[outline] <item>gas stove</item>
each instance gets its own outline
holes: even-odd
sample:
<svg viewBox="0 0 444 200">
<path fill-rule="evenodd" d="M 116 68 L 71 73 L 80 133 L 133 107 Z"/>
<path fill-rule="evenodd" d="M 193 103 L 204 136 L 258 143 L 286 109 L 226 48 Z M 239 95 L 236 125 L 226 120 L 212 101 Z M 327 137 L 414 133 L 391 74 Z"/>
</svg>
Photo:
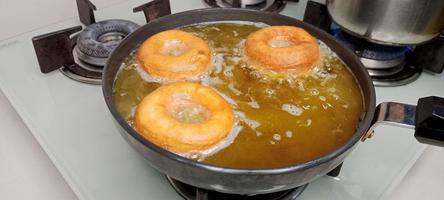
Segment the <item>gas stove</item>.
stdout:
<svg viewBox="0 0 444 200">
<path fill-rule="evenodd" d="M 0 68 L 0 87 L 55 165 L 80 199 L 190 199 L 197 194 L 209 197 L 222 194 L 206 193 L 201 190 L 167 178 L 156 170 L 150 167 L 148 163 L 123 140 L 115 126 L 103 99 L 100 86 L 80 83 L 67 78 L 64 74 L 56 71 L 42 74 L 32 41 L 33 37 L 68 29 L 72 33 L 79 33 L 80 29 L 85 30 L 77 18 L 68 18 L 62 22 L 38 29 L 0 42 L 0 56 L 5 66 Z M 306 186 L 263 198 L 270 199 L 296 197 L 303 200 L 316 199 L 379 199 L 386 198 L 423 151 L 424 147 L 415 140 L 410 131 L 393 127 L 384 127 L 382 130 L 377 129 L 375 137 L 365 143 L 359 145 L 347 159 L 338 176 L 324 176 Z M 377 88 L 377 101 L 399 101 L 414 104 L 418 97 L 431 95 L 444 96 L 444 91 L 440 87 L 444 82 L 444 76 L 422 73 L 415 82 L 404 86 L 389 88 Z M 148 2 L 140 0 L 130 0 L 102 9 L 96 9 L 94 20 L 88 13 L 82 17 L 84 25 L 116 18 L 126 20 L 141 25 L 145 24 L 150 15 L 146 17 L 141 13 L 133 13 L 133 10 L 145 12 L 144 5 Z M 171 13 L 206 7 L 205 2 L 198 0 L 171 0 Z M 288 1 L 280 13 L 302 20 L 307 2 L 302 0 L 298 3 Z M 67 48 L 72 50 L 73 61 L 89 63 L 85 68 L 100 69 L 97 63 L 91 63 L 84 59 L 77 59 L 74 43 L 76 34 L 66 40 Z M 120 36 L 112 36 L 110 40 L 119 39 Z M 60 71 L 66 65 L 57 65 Z M 86 5 L 93 11 L 94 6 Z M 59 54 L 67 53 L 59 50 Z"/>
</svg>

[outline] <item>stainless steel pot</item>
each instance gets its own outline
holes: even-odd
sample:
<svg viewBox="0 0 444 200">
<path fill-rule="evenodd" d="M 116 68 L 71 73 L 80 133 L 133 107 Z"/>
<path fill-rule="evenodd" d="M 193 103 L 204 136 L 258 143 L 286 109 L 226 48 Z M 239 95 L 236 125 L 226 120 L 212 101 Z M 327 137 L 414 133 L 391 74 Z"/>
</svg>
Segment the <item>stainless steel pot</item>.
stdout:
<svg viewBox="0 0 444 200">
<path fill-rule="evenodd" d="M 327 4 L 328 12 L 336 23 L 348 32 L 357 36 L 365 38 L 373 42 L 392 45 L 413 45 L 423 43 L 439 35 L 444 29 L 444 0 L 327 0 Z"/>
</svg>

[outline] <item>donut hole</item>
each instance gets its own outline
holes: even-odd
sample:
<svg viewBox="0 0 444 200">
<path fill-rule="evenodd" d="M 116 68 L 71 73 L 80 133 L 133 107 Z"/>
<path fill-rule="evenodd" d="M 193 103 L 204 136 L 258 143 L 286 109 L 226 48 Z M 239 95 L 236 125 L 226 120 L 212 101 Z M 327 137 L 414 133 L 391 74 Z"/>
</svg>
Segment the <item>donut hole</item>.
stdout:
<svg viewBox="0 0 444 200">
<path fill-rule="evenodd" d="M 187 45 L 182 41 L 177 39 L 167 39 L 169 40 L 165 40 L 162 47 L 160 51 L 161 54 L 167 56 L 179 56 L 185 53 L 189 49 Z"/>
<path fill-rule="evenodd" d="M 178 93 L 171 96 L 170 100 L 167 106 L 167 111 L 169 115 L 178 121 L 183 123 L 196 124 L 202 123 L 209 119 L 211 114 L 209 110 L 205 107 L 198 103 L 192 100 L 191 95 Z"/>
<path fill-rule="evenodd" d="M 289 47 L 296 46 L 296 43 L 289 38 L 290 37 L 284 36 L 275 36 L 277 37 L 273 37 L 269 40 L 268 41 L 268 45 L 273 48 L 285 48 Z"/>
</svg>

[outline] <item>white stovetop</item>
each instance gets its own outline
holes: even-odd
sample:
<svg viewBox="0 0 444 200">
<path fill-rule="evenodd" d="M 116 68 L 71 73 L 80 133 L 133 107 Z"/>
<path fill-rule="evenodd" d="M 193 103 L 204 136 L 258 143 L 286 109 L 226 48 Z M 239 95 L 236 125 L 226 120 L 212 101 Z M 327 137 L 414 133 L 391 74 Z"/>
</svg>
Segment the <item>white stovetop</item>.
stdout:
<svg viewBox="0 0 444 200">
<path fill-rule="evenodd" d="M 72 155 L 74 147 L 53 145 L 47 134 L 55 130 L 45 126 L 34 126 L 40 121 L 57 127 L 57 123 L 68 123 L 61 120 L 64 116 L 48 116 L 47 114 L 60 114 L 64 112 L 75 112 L 75 109 L 56 110 L 45 114 L 43 107 L 51 104 L 39 105 L 41 101 L 49 96 L 56 108 L 69 105 L 56 105 L 69 102 L 69 93 L 57 93 L 63 86 L 76 91 L 78 86 L 63 79 L 62 75 L 54 73 L 47 76 L 39 74 L 34 55 L 30 54 L 30 36 L 78 24 L 76 19 L 65 20 L 76 13 L 76 8 L 73 0 L 42 0 L 35 2 L 22 0 L 0 4 L 0 25 L 9 29 L 0 29 L 0 57 L 3 63 L 0 67 L 0 87 L 27 123 L 32 133 L 18 116 L 4 96 L 0 93 L 0 174 L 0 199 L 75 199 L 75 196 L 34 138 L 39 137 L 39 141 L 73 189 L 81 197 L 91 197 L 104 198 L 106 192 L 113 193 L 110 189 L 135 193 L 140 192 L 121 182 L 127 177 L 111 177 L 101 186 L 95 178 L 106 173 L 94 168 L 88 168 L 90 163 L 84 163 L 86 168 L 82 168 L 81 163 L 75 163 L 77 155 Z M 328 178 L 314 182 L 303 196 L 303 199 L 314 199 L 309 197 L 323 197 L 315 193 L 331 194 L 338 197 L 337 193 L 353 194 L 349 199 L 378 199 L 382 197 L 386 199 L 442 199 L 442 189 L 444 185 L 444 161 L 442 157 L 444 150 L 437 148 L 428 148 L 411 170 L 407 172 L 424 147 L 415 143 L 410 130 L 385 128 L 377 130 L 377 137 L 368 142 L 361 144 L 345 167 L 346 171 L 341 175 L 339 184 Z M 398 88 L 377 88 L 378 102 L 391 100 L 412 103 L 420 96 L 433 94 L 444 96 L 444 76 L 431 76 L 425 73 L 416 83 Z M 94 0 L 99 10 L 97 19 L 115 17 L 130 16 L 139 23 L 143 22 L 143 16 L 130 14 L 129 8 L 124 11 L 116 8 L 125 7 L 131 8 L 143 2 L 135 0 L 120 5 L 121 0 Z M 146 164 L 132 151 L 123 151 L 129 155 L 130 166 L 125 165 L 117 166 L 136 171 Z M 200 5 L 199 0 L 188 0 L 185 6 L 184 0 L 172 0 L 173 12 L 184 9 L 189 9 Z M 296 13 L 299 18 L 304 1 L 290 6 L 283 13 L 292 15 Z M 162 187 L 157 193 L 168 192 L 162 199 L 178 198 L 168 187 Z M 157 179 L 161 176 L 151 169 L 147 169 L 141 177 Z M 100 92 L 100 90 L 91 86 L 86 86 L 79 95 Z M 83 103 L 101 103 L 99 99 L 91 101 L 79 97 L 71 100 Z M 52 24 L 52 27 L 27 34 L 26 32 Z M 396 186 L 405 173 L 408 175 L 397 188 Z M 161 195 L 153 194 L 145 199 L 155 199 Z M 103 137 L 114 137 L 103 133 L 94 136 Z M 31 90 L 44 89 L 36 94 Z M 93 98 L 100 98 L 100 94 L 94 94 Z M 85 173 L 79 176 L 77 169 Z M 112 186 L 119 187 L 126 186 L 129 188 L 112 188 Z M 61 131 L 60 136 L 70 131 Z M 121 16 L 114 16 L 117 10 Z M 74 137 L 72 143 L 79 142 Z M 31 73 L 23 76 L 19 73 Z M 90 111 L 102 111 L 102 108 Z M 381 160 L 375 160 L 379 157 L 385 157 Z M 108 166 L 102 165 L 104 171 Z M 22 88 L 33 88 L 28 91 Z M 106 162 L 108 157 L 100 161 Z M 84 179 L 87 175 L 92 179 Z M 51 7 L 51 13 L 46 9 Z M 58 137 L 59 135 L 53 135 L 49 137 Z M 401 136 L 402 141 L 396 141 Z M 119 199 L 118 195 L 112 198 Z M 19 77 L 27 79 L 22 81 Z M 362 180 L 357 184 L 356 180 Z M 116 184 L 110 184 L 114 180 Z M 374 182 L 379 180 L 380 184 Z"/>
</svg>

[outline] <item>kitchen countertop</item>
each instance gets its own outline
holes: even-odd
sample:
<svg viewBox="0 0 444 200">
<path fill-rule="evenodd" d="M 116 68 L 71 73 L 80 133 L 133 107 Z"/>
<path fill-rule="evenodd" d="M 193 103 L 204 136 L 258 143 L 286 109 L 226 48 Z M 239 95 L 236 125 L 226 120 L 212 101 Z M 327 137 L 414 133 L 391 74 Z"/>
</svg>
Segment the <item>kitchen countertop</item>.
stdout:
<svg viewBox="0 0 444 200">
<path fill-rule="evenodd" d="M 0 199 L 43 199 L 47 200 L 56 199 L 77 199 L 72 191 L 42 149 L 8 101 L 0 90 L 0 93 L 0 188 Z M 0 26 L 9 28 L 0 30 L 0 41 L 9 37 L 60 21 L 62 19 L 76 14 L 75 1 L 71 0 L 42 0 L 35 4 L 31 1 L 18 0 L 9 2 L 7 6 L 0 5 Z M 395 188 L 390 199 L 395 200 L 423 199 L 432 200 L 443 199 L 444 175 L 444 148 L 428 147 L 406 176 L 399 186 Z M 95 0 L 94 2 L 98 8 L 108 6 L 124 0 Z M 40 17 L 23 17 L 20 13 L 28 13 L 31 11 Z M 45 7 L 51 7 L 54 12 L 45 12 Z"/>
</svg>

